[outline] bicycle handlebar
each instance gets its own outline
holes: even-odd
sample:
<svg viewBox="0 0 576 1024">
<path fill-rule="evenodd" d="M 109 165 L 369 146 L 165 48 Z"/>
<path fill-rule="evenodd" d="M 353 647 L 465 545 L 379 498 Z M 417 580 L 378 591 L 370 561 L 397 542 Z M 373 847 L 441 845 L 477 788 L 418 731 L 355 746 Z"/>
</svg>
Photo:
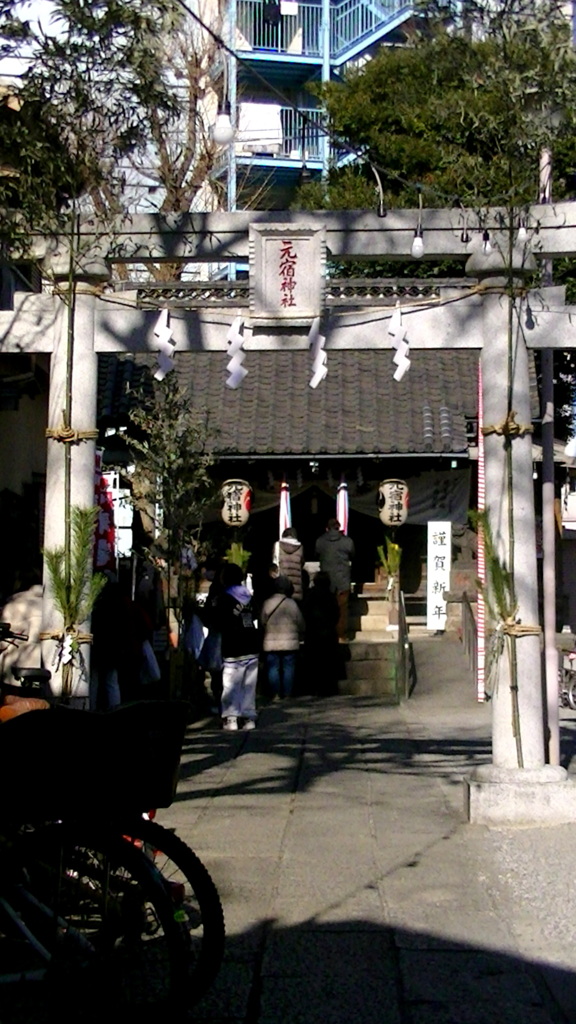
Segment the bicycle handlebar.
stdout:
<svg viewBox="0 0 576 1024">
<path fill-rule="evenodd" d="M 29 639 L 28 634 L 15 632 L 11 630 L 10 622 L 0 622 L 0 641 L 7 640 L 15 640 L 24 642 Z"/>
</svg>

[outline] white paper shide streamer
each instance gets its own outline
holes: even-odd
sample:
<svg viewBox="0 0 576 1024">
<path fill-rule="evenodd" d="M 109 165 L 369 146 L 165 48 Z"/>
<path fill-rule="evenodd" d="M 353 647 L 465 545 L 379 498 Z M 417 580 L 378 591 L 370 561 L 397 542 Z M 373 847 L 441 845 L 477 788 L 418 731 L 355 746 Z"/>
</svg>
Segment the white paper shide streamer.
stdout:
<svg viewBox="0 0 576 1024">
<path fill-rule="evenodd" d="M 160 313 L 157 323 L 154 330 L 154 335 L 158 343 L 158 367 L 154 374 L 154 378 L 158 381 L 163 381 L 166 375 L 174 369 L 175 365 L 174 356 L 175 346 L 175 342 L 172 338 L 172 331 L 169 321 L 169 313 L 167 309 L 163 309 Z"/>
<path fill-rule="evenodd" d="M 327 375 L 327 355 L 324 349 L 326 338 L 320 331 L 320 322 L 319 318 L 315 318 L 312 322 L 308 337 L 312 356 L 312 375 L 308 385 L 315 389 Z"/>
<path fill-rule="evenodd" d="M 244 321 L 242 317 L 237 317 L 233 322 L 227 336 L 229 361 L 227 365 L 227 371 L 229 375 L 225 385 L 233 389 L 238 388 L 246 376 L 248 372 L 243 365 L 245 354 L 243 350 L 243 341 L 244 343 L 243 331 Z"/>
<path fill-rule="evenodd" d="M 392 378 L 396 381 L 399 382 L 410 367 L 409 350 L 409 343 L 403 329 L 401 307 L 398 301 L 389 323 L 388 332 L 393 338 L 392 344 L 396 351 L 392 361 L 397 366 Z"/>
</svg>

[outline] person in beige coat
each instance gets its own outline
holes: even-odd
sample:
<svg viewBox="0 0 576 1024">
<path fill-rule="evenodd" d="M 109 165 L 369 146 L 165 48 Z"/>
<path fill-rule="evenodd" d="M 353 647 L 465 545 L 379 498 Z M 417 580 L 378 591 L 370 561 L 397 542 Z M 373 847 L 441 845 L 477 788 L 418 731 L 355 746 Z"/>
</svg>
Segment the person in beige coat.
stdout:
<svg viewBox="0 0 576 1024">
<path fill-rule="evenodd" d="M 293 588 L 289 578 L 280 575 L 276 580 L 275 593 L 264 602 L 261 612 L 260 621 L 263 631 L 263 650 L 266 662 L 268 683 L 274 697 L 280 699 L 290 697 L 293 691 L 297 654 L 304 637 L 305 625 L 301 611 L 292 596 Z"/>
</svg>

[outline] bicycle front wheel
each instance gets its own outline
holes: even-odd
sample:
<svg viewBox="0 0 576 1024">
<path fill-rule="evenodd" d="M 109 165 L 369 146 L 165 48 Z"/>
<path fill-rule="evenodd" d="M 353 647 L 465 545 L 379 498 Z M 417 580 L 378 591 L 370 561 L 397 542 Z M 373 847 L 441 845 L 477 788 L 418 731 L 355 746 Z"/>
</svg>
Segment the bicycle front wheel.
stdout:
<svg viewBox="0 0 576 1024">
<path fill-rule="evenodd" d="M 60 824 L 24 833 L 18 848 L 26 880 L 21 887 L 21 898 L 37 935 L 51 954 L 49 976 L 69 1000 L 82 1001 L 80 1006 L 99 1017 L 104 1009 L 113 1006 L 139 1011 L 178 1003 L 185 991 L 187 963 L 187 950 L 180 925 L 174 918 L 173 905 L 160 873 L 143 853 L 122 840 L 91 831 L 87 833 Z"/>
<path fill-rule="evenodd" d="M 225 927 L 223 911 L 217 889 L 208 871 L 194 851 L 173 832 L 155 822 L 140 818 L 130 822 L 126 837 L 131 843 L 138 843 L 162 875 L 172 899 L 175 917 L 185 932 L 188 951 L 187 980 L 187 1001 L 189 1005 L 197 1001 L 207 990 L 215 979 L 223 960 L 225 944 Z"/>
<path fill-rule="evenodd" d="M 568 673 L 567 672 L 566 685 L 567 703 L 572 710 L 576 710 L 576 672 L 572 671 Z"/>
</svg>

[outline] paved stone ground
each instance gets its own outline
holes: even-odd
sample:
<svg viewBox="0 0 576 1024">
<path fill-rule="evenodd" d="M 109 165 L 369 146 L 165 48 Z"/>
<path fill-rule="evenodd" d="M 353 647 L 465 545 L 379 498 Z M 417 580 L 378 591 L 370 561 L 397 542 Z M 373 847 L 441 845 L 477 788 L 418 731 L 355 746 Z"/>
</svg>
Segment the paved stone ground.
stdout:
<svg viewBox="0 0 576 1024">
<path fill-rule="evenodd" d="M 572 880 L 576 825 L 543 828 L 489 829 L 464 822 L 462 777 L 490 756 L 490 705 L 477 705 L 458 641 L 439 637 L 415 642 L 417 684 L 410 700 L 400 707 L 384 707 L 375 699 L 339 697 L 322 700 L 307 697 L 262 708 L 258 729 L 251 733 L 223 734 L 214 722 L 197 723 L 187 731 L 178 799 L 158 817 L 190 843 L 210 870 L 222 897 L 228 932 L 226 959 L 214 986 L 189 1017 L 193 1024 L 572 1024 L 576 1019 L 576 896 Z M 0 996 L 0 1024 L 51 1024 L 54 1016 L 40 1000 L 26 999 L 21 1009 Z M 576 747 L 576 713 L 562 712 L 562 747 L 565 764 L 571 769 Z"/>
<path fill-rule="evenodd" d="M 300 699 L 263 708 L 256 732 L 224 734 L 214 724 L 189 730 L 178 800 L 159 817 L 191 844 L 207 865 L 220 891 L 227 922 L 227 955 L 216 984 L 191 1017 L 199 1024 L 502 1024 L 572 1024 L 576 1019 L 576 896 L 570 879 L 576 827 L 489 829 L 464 822 L 462 777 L 476 764 L 490 759 L 490 706 L 476 704 L 458 643 L 443 637 L 416 643 L 418 682 L 411 699 L 400 708 L 381 706 L 376 700 L 361 698 Z M 568 763 L 574 749 L 575 713 L 563 715 L 563 750 Z"/>
</svg>

